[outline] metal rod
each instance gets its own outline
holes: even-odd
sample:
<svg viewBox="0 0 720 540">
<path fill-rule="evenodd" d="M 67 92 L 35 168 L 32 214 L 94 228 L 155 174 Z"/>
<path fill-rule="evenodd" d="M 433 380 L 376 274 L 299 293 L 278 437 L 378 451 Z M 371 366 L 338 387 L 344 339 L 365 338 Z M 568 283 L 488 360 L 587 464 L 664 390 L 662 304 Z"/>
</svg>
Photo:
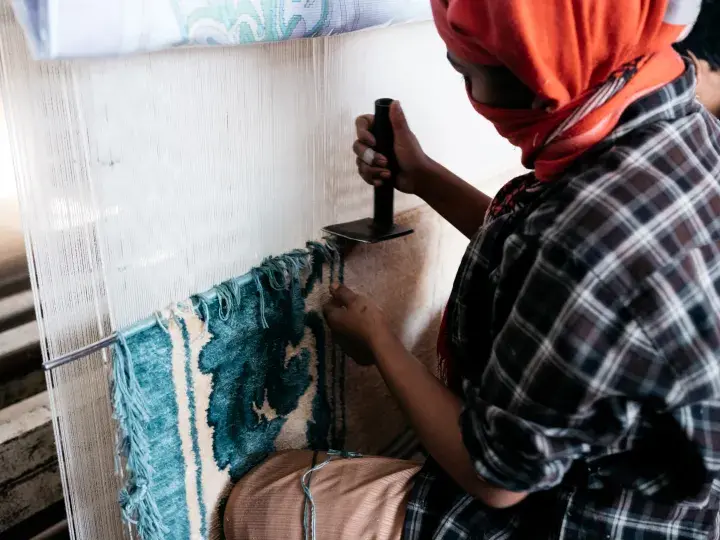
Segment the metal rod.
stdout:
<svg viewBox="0 0 720 540">
<path fill-rule="evenodd" d="M 46 362 L 42 363 L 44 371 L 49 371 L 84 357 L 113 345 L 118 339 L 118 333 L 115 332 L 110 335 L 100 340 L 81 348 Z M 141 331 L 148 328 L 149 326 L 157 324 L 157 317 L 149 317 L 122 331 L 124 335 L 127 336 L 137 331 Z M 253 280 L 253 271 L 252 271 L 232 280 L 236 285 L 243 285 L 249 283 Z M 207 300 L 211 300 L 215 298 L 218 291 L 214 288 L 195 296 L 200 296 Z"/>
<path fill-rule="evenodd" d="M 112 345 L 117 341 L 118 337 L 117 333 L 114 333 L 109 336 L 86 346 L 56 358 L 43 363 L 43 368 L 45 371 L 49 371 L 58 367 L 87 356 L 95 352 L 99 351 Z"/>
<path fill-rule="evenodd" d="M 114 332 L 107 337 L 71 352 L 43 363 L 43 370 L 49 371 L 77 360 L 108 347 L 113 345 L 118 339 L 118 333 Z M 149 317 L 122 331 L 125 336 L 130 335 L 137 331 L 141 331 L 157 323 L 157 317 Z M 252 279 L 252 274 L 247 274 L 235 280 L 238 284 L 249 283 Z M 213 299 L 217 293 L 214 288 L 199 295 L 207 299 Z"/>
</svg>

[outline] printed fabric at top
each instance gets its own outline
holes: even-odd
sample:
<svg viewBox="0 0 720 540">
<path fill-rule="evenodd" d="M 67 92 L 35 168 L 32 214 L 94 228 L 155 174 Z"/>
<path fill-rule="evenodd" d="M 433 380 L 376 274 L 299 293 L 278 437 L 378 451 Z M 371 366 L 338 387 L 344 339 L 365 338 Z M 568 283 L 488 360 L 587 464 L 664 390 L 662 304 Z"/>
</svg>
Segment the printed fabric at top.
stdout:
<svg viewBox="0 0 720 540">
<path fill-rule="evenodd" d="M 125 485 L 119 496 L 124 519 L 136 526 L 142 540 L 222 538 L 221 517 L 225 501 L 234 482 L 270 452 L 283 449 L 342 449 L 345 429 L 344 398 L 345 362 L 332 346 L 320 310 L 329 299 L 329 284 L 342 279 L 342 263 L 333 249 L 321 244 L 311 244 L 308 250 L 299 250 L 267 261 L 247 275 L 222 284 L 205 293 L 194 296 L 122 332 L 113 359 L 113 407 L 121 431 L 120 452 Z"/>
<path fill-rule="evenodd" d="M 350 32 L 372 27 L 426 20 L 431 16 L 429 0 L 152 0 L 106 0 L 95 2 L 84 0 L 12 0 L 16 15 L 22 25 L 34 56 L 41 59 L 106 56 L 153 51 L 173 47 L 199 45 L 234 45 L 264 42 L 272 42 Z"/>
</svg>

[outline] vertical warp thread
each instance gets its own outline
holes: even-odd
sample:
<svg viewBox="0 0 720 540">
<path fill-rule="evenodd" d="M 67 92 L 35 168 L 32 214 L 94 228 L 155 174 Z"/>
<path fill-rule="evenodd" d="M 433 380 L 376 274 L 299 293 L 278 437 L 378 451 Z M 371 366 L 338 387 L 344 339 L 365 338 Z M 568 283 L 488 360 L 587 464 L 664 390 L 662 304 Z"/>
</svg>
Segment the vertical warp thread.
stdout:
<svg viewBox="0 0 720 540">
<path fill-rule="evenodd" d="M 345 378 L 347 358 L 342 350 L 338 345 L 334 345 L 335 351 L 338 358 L 339 368 L 340 372 L 338 384 L 339 390 L 339 397 L 341 412 L 341 426 L 338 444 L 340 448 L 344 448 L 346 436 L 346 411 L 345 388 Z M 344 266 L 345 262 L 339 250 L 335 249 L 336 256 L 334 260 L 338 267 L 338 283 L 344 284 Z"/>
<path fill-rule="evenodd" d="M 343 449 L 345 445 L 346 435 L 346 429 L 347 425 L 346 420 L 345 380 L 345 375 L 347 359 L 345 355 L 339 347 L 337 347 L 340 369 L 340 373 L 338 385 L 340 390 L 339 395 L 341 414 L 341 424 L 340 433 L 338 439 L 338 445 Z"/>
<path fill-rule="evenodd" d="M 332 431 L 330 439 L 330 447 L 343 448 L 339 443 L 339 432 L 337 424 L 337 414 L 339 391 L 337 375 L 338 372 L 336 347 L 330 334 L 330 351 L 331 355 L 330 370 L 330 392 L 331 400 L 329 404 L 330 412 L 330 423 Z M 335 281 L 335 271 L 336 261 L 334 257 L 331 261 L 327 261 L 329 269 L 329 285 L 332 286 Z M 328 342 L 326 337 L 326 343 Z"/>
<path fill-rule="evenodd" d="M 330 443 L 331 447 L 338 447 L 338 440 L 337 417 L 336 413 L 337 403 L 336 395 L 337 391 L 336 375 L 337 371 L 337 357 L 335 354 L 334 347 L 331 345 L 332 360 L 330 363 L 330 382 L 331 392 L 329 392 L 330 397 L 329 401 L 331 433 L 330 438 Z M 328 342 L 327 336 L 325 342 Z"/>
</svg>

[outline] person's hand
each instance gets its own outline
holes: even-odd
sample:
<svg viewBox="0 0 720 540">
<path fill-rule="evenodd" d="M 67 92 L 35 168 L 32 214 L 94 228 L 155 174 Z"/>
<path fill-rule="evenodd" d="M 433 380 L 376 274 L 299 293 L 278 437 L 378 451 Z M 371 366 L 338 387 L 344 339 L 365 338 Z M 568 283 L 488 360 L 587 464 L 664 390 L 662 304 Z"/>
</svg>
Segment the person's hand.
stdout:
<svg viewBox="0 0 720 540">
<path fill-rule="evenodd" d="M 400 170 L 395 179 L 395 188 L 403 192 L 413 194 L 415 190 L 417 181 L 428 167 L 430 161 L 423 151 L 417 139 L 410 129 L 399 102 L 395 101 L 391 104 L 390 115 L 394 136 L 394 149 Z M 357 157 L 356 161 L 360 176 L 368 183 L 375 186 L 379 186 L 391 179 L 387 157 L 377 153 L 371 166 L 366 164 L 362 158 L 366 150 L 375 146 L 375 139 L 371 132 L 375 115 L 364 115 L 356 118 L 357 139 L 353 145 L 353 150 Z"/>
<path fill-rule="evenodd" d="M 381 310 L 377 305 L 365 296 L 357 294 L 345 286 L 331 288 L 332 299 L 324 308 L 325 318 L 335 338 L 346 354 L 362 365 L 369 365 L 374 363 L 374 345 L 391 334 Z"/>
</svg>

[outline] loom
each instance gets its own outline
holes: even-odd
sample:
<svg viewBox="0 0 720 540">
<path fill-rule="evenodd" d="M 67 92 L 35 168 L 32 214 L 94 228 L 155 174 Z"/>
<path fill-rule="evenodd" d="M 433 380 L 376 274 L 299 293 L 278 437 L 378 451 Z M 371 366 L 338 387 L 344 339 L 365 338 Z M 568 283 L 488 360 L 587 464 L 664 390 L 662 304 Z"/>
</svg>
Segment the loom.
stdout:
<svg viewBox="0 0 720 540">
<path fill-rule="evenodd" d="M 417 7 L 424 2 L 385 2 L 325 0 L 317 17 L 299 24 L 297 14 L 264 28 L 226 20 L 202 26 L 164 24 L 198 1 L 159 1 L 144 13 L 142 0 L 91 3 L 63 0 L 70 13 L 79 6 L 97 26 L 83 29 L 80 19 L 61 18 L 51 31 L 35 26 L 46 14 L 33 9 L 59 5 L 53 0 L 29 2 L 0 0 L 0 86 L 22 214 L 60 472 L 71 538 L 84 540 L 134 537 L 135 532 L 121 521 L 117 494 L 123 480 L 116 472 L 115 433 L 108 382 L 114 361 L 110 350 L 119 329 L 133 325 L 164 306 L 247 271 L 268 255 L 287 252 L 318 236 L 322 225 L 355 220 L 372 209 L 370 193 L 357 177 L 351 152 L 354 116 L 368 112 L 377 96 L 390 95 L 401 99 L 414 130 L 428 153 L 489 193 L 520 170 L 517 153 L 471 110 L 457 77 L 446 64 L 444 49 L 427 17 L 388 17 L 398 5 Z M 416 229 L 411 241 L 361 247 L 347 279 L 381 301 L 403 341 L 421 358 L 433 357 L 435 318 L 446 300 L 465 240 L 422 207 L 398 224 L 401 231 Z M 147 18 L 132 34 L 123 34 L 112 22 L 122 18 L 121 5 Z M 388 26 L 391 20 L 413 24 L 321 37 L 359 29 L 356 21 L 370 13 L 368 26 Z M 312 37 L 316 39 L 228 47 L 212 46 Z M 401 194 L 396 210 L 404 213 L 418 202 Z M 443 102 L 442 111 L 425 104 Z M 378 423 L 385 411 L 373 411 Z M 715 59 L 713 50 L 698 52 Z"/>
<path fill-rule="evenodd" d="M 409 24 L 305 40 L 227 47 L 233 39 L 263 41 L 257 26 L 247 35 L 241 25 L 185 26 L 186 32 L 150 35 L 144 27 L 132 36 L 119 36 L 100 25 L 88 33 L 90 42 L 104 39 L 102 51 L 82 50 L 84 33 L 76 18 L 56 22 L 57 34 L 30 31 L 34 19 L 5 0 L 0 3 L 0 84 L 21 210 L 44 362 L 52 420 L 70 534 L 74 539 L 123 538 L 135 534 L 121 519 L 117 493 L 124 480 L 116 472 L 116 430 L 108 387 L 114 359 L 109 348 L 116 333 L 171 303 L 248 271 L 268 255 L 284 253 L 319 237 L 322 225 L 355 220 L 371 212 L 372 191 L 358 178 L 351 150 L 355 116 L 371 111 L 375 98 L 385 95 L 399 98 L 427 152 L 490 192 L 517 170 L 517 153 L 471 110 L 431 23 L 406 17 Z M 432 358 L 435 320 L 446 299 L 465 241 L 427 211 L 399 223 L 417 231 L 407 244 L 400 240 L 358 250 L 357 264 L 347 266 L 348 282 L 381 299 L 398 332 L 419 357 Z M 350 31 L 365 12 L 372 14 L 370 25 L 387 26 L 389 9 L 418 2 L 336 2 L 345 10 L 328 12 L 327 19 Z M 106 22 L 116 18 L 119 2 L 103 2 L 86 13 Z M 148 12 L 147 26 L 165 21 L 160 5 L 188 6 L 191 2 L 165 2 Z M 402 213 L 418 205 L 414 198 L 398 196 L 395 212 Z M 300 37 L 278 23 L 275 40 Z M 372 409 L 376 425 L 393 416 L 384 411 Z M 424 108 L 439 99 L 445 104 L 442 111 Z M 55 2 L 15 2 L 16 6 L 50 5 Z M 67 8 L 88 3 L 65 1 Z M 447 133 L 454 133 L 452 146 L 447 144 Z M 198 43 L 212 46 L 173 48 Z M 312 25 L 304 30 L 324 34 Z M 135 0 L 121 5 L 141 7 Z"/>
</svg>

